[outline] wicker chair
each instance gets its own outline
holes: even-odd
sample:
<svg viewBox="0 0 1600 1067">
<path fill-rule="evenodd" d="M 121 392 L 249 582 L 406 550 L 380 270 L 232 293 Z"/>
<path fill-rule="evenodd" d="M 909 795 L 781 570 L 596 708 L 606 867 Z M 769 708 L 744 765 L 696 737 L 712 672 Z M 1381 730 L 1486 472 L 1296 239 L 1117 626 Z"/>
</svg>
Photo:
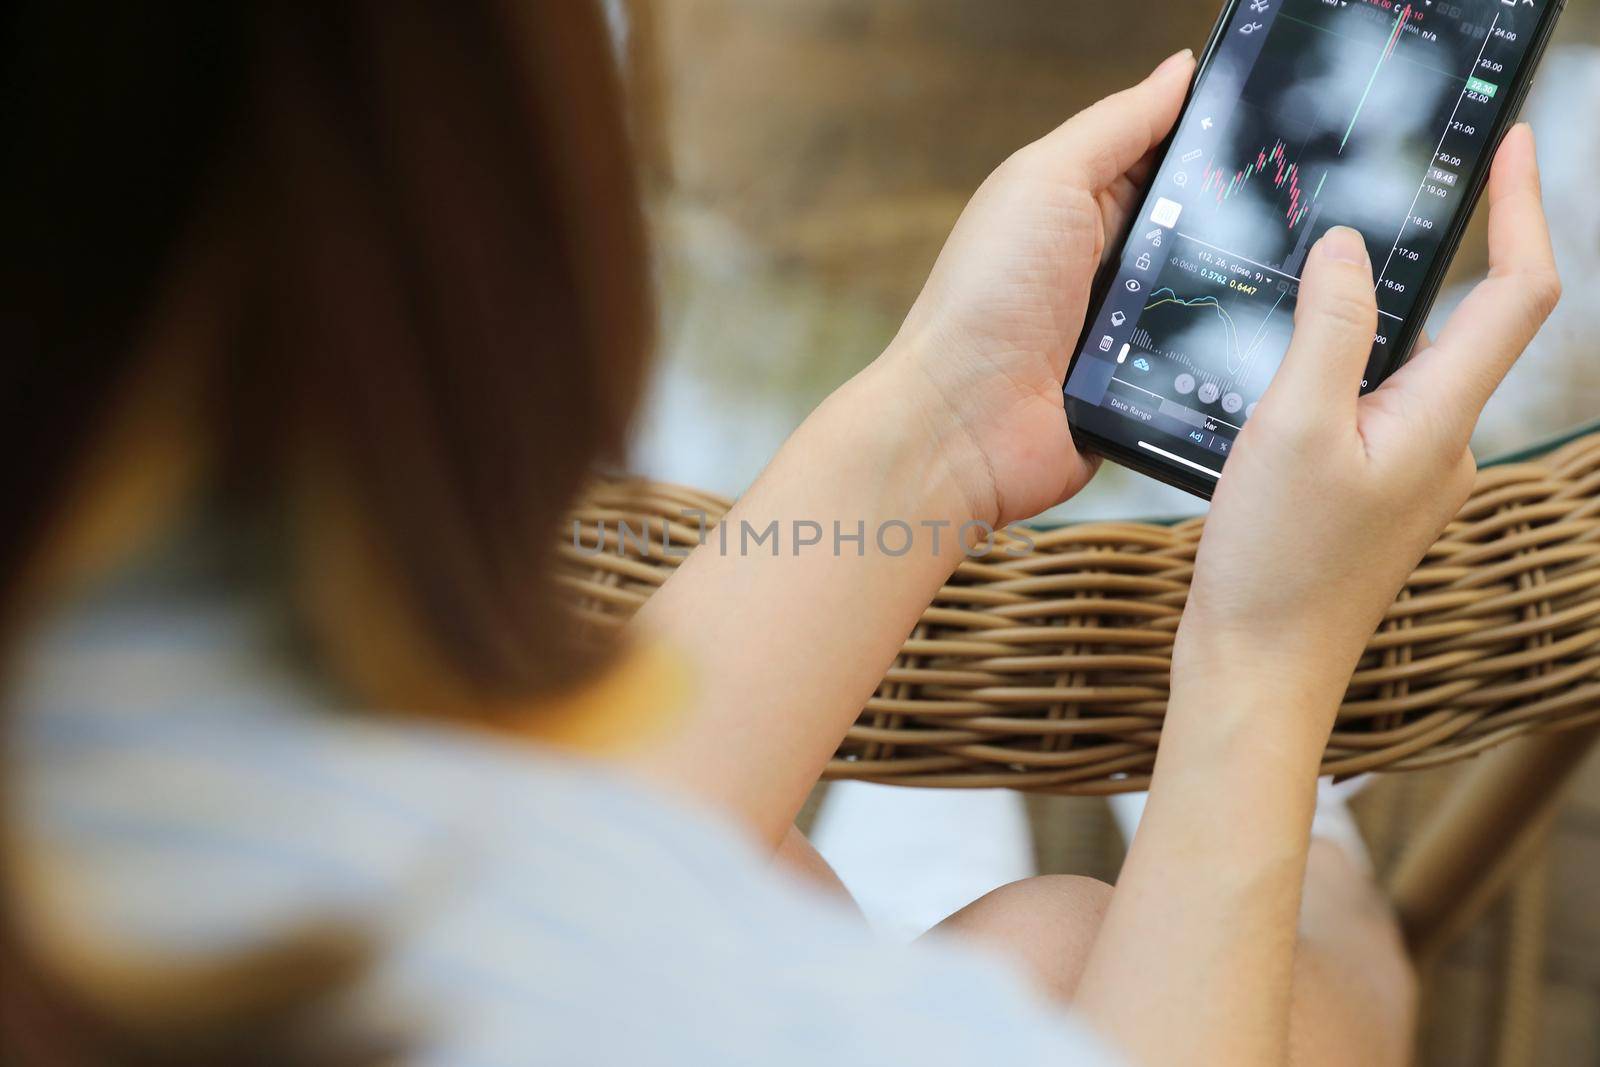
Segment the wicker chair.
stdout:
<svg viewBox="0 0 1600 1067">
<path fill-rule="evenodd" d="M 1390 889 L 1420 959 L 1434 955 L 1501 890 L 1536 842 L 1562 785 L 1600 734 L 1600 433 L 1591 433 L 1539 458 L 1485 467 L 1471 498 L 1412 575 L 1371 641 L 1349 688 L 1322 765 L 1327 774 L 1412 770 L 1478 755 L 1523 735 L 1535 736 L 1476 765 L 1413 841 L 1392 875 Z M 1099 523 L 1036 531 L 1026 554 L 1001 536 L 989 556 L 964 561 L 927 610 L 827 768 L 825 777 L 929 787 L 1004 787 L 1043 792 L 1100 794 L 1146 787 L 1167 700 L 1171 645 L 1187 593 L 1203 519 L 1171 523 Z M 699 538 L 699 525 L 683 513 L 702 512 L 713 522 L 731 506 L 724 498 L 684 488 L 624 480 L 598 484 L 575 514 L 577 541 L 563 540 L 564 579 L 581 620 L 602 639 L 632 616 Z M 626 546 L 618 536 L 622 522 L 636 533 Z"/>
<path fill-rule="evenodd" d="M 1166 706 L 1171 645 L 1186 598 L 1203 519 L 1168 524 L 1099 523 L 1034 532 L 1032 551 L 1013 557 L 1003 535 L 987 557 L 965 561 L 925 613 L 828 768 L 826 776 L 920 786 L 997 787 L 1075 793 L 1102 793 L 1146 787 Z M 1422 768 L 1470 756 L 1531 731 L 1571 730 L 1600 721 L 1600 439 L 1600 433 L 1572 443 L 1542 460 L 1483 469 L 1472 497 L 1413 574 L 1371 641 L 1347 693 L 1323 766 L 1328 775 Z M 577 514 L 579 541 L 592 552 L 604 526 L 607 550 L 593 556 L 566 544 L 567 580 L 585 620 L 603 629 L 617 626 L 642 604 L 699 536 L 684 510 L 704 511 L 713 522 L 731 506 L 720 497 L 667 486 L 615 481 L 598 487 Z M 648 551 L 619 551 L 618 523 L 652 531 Z"/>
</svg>

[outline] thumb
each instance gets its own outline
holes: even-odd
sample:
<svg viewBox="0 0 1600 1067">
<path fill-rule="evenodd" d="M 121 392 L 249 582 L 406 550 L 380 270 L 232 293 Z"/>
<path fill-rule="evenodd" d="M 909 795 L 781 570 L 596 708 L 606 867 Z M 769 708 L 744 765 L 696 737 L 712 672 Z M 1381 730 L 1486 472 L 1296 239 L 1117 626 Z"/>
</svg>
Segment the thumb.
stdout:
<svg viewBox="0 0 1600 1067">
<path fill-rule="evenodd" d="M 1074 178 L 1081 187 L 1094 191 L 1106 188 L 1160 143 L 1172 129 L 1181 110 L 1196 65 L 1192 51 L 1186 49 L 1169 57 L 1140 83 L 1104 99 L 1073 117 L 1036 143 L 1042 159 Z"/>
<path fill-rule="evenodd" d="M 1378 321 L 1371 262 L 1364 237 L 1354 229 L 1343 226 L 1331 228 L 1313 248 L 1300 284 L 1293 340 L 1265 399 L 1292 407 L 1298 414 L 1353 418 L 1359 396 L 1361 379 L 1369 357 Z"/>
</svg>

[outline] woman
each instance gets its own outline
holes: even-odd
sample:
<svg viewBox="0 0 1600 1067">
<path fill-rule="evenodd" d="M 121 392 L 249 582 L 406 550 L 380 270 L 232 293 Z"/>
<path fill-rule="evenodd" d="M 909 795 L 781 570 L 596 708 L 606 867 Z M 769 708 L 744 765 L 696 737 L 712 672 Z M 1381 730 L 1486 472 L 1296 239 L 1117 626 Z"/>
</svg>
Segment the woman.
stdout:
<svg viewBox="0 0 1600 1067">
<path fill-rule="evenodd" d="M 605 35 L 589 5 L 400 2 L 111 11 L 85 26 L 53 4 L 19 4 L 8 39 L 6 127 L 22 166 L 6 167 L 7 514 L 0 560 L 8 651 L 4 1039 L 10 1062 L 229 1062 L 393 1058 L 440 1063 L 736 1062 L 1399 1063 L 1407 1055 L 1410 983 L 1390 921 L 1356 863 L 1308 837 L 1316 771 L 1341 692 L 1382 610 L 1469 489 L 1472 421 L 1558 296 L 1527 129 L 1506 138 L 1489 189 L 1492 273 L 1436 342 L 1369 398 L 1356 393 L 1375 320 L 1371 267 L 1356 234 L 1332 230 L 1307 262 L 1292 352 L 1239 442 L 1216 494 L 1174 654 L 1172 694 L 1148 810 L 1116 890 L 1080 879 L 1035 879 L 990 893 L 910 950 L 884 945 L 815 888 L 830 876 L 791 828 L 802 799 L 963 545 L 891 557 L 871 545 L 777 557 L 696 552 L 644 611 L 625 650 L 598 664 L 572 645 L 551 573 L 558 522 L 594 461 L 621 454 L 647 344 L 644 248 Z M 730 517 L 763 529 L 771 519 L 1001 526 L 1071 497 L 1094 471 L 1064 431 L 1059 387 L 1096 266 L 1180 106 L 1194 63 L 1186 52 L 1007 160 L 973 198 L 894 343 L 802 426 Z"/>
</svg>

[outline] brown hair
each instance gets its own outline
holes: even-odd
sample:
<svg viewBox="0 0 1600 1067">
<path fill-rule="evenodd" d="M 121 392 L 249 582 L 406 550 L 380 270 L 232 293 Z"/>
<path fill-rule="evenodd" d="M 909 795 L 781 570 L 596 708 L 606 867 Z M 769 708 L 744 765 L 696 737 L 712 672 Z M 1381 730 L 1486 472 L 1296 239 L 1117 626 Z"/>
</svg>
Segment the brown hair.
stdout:
<svg viewBox="0 0 1600 1067">
<path fill-rule="evenodd" d="M 0 627 L 15 632 L 19 591 L 110 408 L 131 379 L 152 308 L 184 245 L 223 228 L 242 294 L 233 340 L 206 368 L 225 490 L 236 507 L 278 531 L 298 528 L 284 520 L 333 499 L 350 508 L 406 613 L 405 630 L 471 704 L 510 706 L 572 679 L 584 666 L 552 606 L 553 531 L 595 461 L 622 453 L 650 342 L 645 245 L 611 44 L 596 3 L 390 0 L 338 3 L 110 5 L 89 10 L 45 0 L 21 0 L 7 12 L 0 128 L 11 148 L 0 186 L 6 249 L 0 284 L 0 498 Z M 15 938 L 6 922 L 3 1002 L 36 1022 L 40 998 L 19 991 Z M 316 552 L 316 544 L 284 534 L 278 540 L 289 558 Z M 25 1040 L 7 1019 L 6 1058 Z"/>
</svg>

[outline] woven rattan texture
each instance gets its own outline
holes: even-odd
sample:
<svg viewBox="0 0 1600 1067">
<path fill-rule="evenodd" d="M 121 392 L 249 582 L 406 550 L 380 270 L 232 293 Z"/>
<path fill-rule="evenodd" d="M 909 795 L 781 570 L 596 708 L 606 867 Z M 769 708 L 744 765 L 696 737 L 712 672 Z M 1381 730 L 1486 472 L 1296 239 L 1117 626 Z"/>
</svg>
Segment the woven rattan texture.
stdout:
<svg viewBox="0 0 1600 1067">
<path fill-rule="evenodd" d="M 1097 523 L 1034 533 L 1031 553 L 1007 557 L 1002 540 L 988 557 L 964 562 L 928 609 L 828 767 L 827 776 L 933 787 L 996 787 L 1087 794 L 1143 788 L 1152 766 L 1168 692 L 1170 650 L 1188 590 L 1202 519 L 1175 524 Z M 1418 769 L 1470 756 L 1531 730 L 1571 728 L 1600 718 L 1600 435 L 1581 439 L 1538 462 L 1487 468 L 1480 473 L 1473 496 L 1412 575 L 1372 640 L 1347 692 L 1324 762 L 1325 773 Z M 581 619 L 601 640 L 632 615 L 700 537 L 700 527 L 684 511 L 704 511 L 714 523 L 730 503 L 705 493 L 655 484 L 615 481 L 598 486 L 578 510 L 562 544 L 564 577 Z M 647 545 L 618 539 L 619 521 L 650 532 Z"/>
</svg>

